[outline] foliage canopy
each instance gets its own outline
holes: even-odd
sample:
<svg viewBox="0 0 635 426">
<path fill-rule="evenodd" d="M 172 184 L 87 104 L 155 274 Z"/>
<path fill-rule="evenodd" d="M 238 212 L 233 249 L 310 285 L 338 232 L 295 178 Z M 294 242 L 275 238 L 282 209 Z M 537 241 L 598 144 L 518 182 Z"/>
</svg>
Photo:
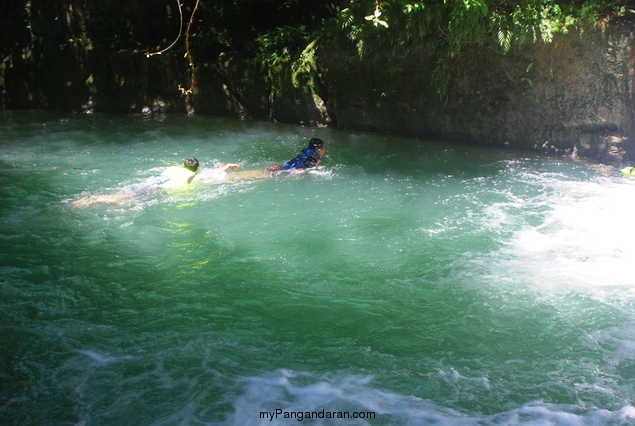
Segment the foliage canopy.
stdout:
<svg viewBox="0 0 635 426">
<path fill-rule="evenodd" d="M 526 43 L 550 42 L 556 33 L 565 33 L 573 26 L 594 25 L 608 16 L 635 14 L 633 1 L 587 0 L 560 1 L 554 0 L 525 0 L 514 2 L 503 0 L 428 0 L 424 1 L 404 0 L 341 0 L 330 8 L 331 14 L 319 22 L 312 22 L 312 26 L 301 27 L 294 42 L 306 45 L 320 39 L 330 41 L 344 40 L 354 46 L 359 57 L 401 57 L 414 49 L 436 61 L 437 66 L 432 75 L 433 84 L 440 99 L 446 95 L 453 61 L 460 57 L 465 48 L 470 45 L 480 45 L 489 40 L 495 40 L 503 54 Z M 304 50 L 299 46 L 292 50 L 293 41 L 286 38 L 291 29 L 275 28 L 256 40 L 262 60 L 272 62 L 271 57 L 282 54 L 290 62 L 300 60 L 298 53 Z"/>
<path fill-rule="evenodd" d="M 0 50 L 3 60 L 0 64 L 0 87 L 4 84 L 4 73 L 14 62 L 33 63 L 35 69 L 46 68 L 56 57 L 49 52 L 65 52 L 67 56 L 74 56 L 86 71 L 85 81 L 90 84 L 90 62 L 122 52 L 166 52 L 180 54 L 192 74 L 200 63 L 215 63 L 221 55 L 229 53 L 251 59 L 259 66 L 274 90 L 285 72 L 295 87 L 314 89 L 319 72 L 316 61 L 321 46 L 329 44 L 353 53 L 361 60 L 382 60 L 389 64 L 413 52 L 437 64 L 430 78 L 440 99 L 446 96 L 452 68 L 468 46 L 494 42 L 504 54 L 527 43 L 550 42 L 555 34 L 576 26 L 593 25 L 611 16 L 635 15 L 635 0 L 523 0 L 515 2 L 506 0 L 329 0 L 314 2 L 303 0 L 137 0 L 122 3 L 114 0 L 63 0 L 56 2 L 5 0 L 0 8 Z"/>
</svg>

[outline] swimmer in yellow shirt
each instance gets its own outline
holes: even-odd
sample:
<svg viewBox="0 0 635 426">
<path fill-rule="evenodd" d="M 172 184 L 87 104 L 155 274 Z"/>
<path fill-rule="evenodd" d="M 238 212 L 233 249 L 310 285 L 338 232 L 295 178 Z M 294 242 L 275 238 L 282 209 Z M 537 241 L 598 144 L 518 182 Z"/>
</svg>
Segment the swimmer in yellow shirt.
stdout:
<svg viewBox="0 0 635 426">
<path fill-rule="evenodd" d="M 196 158 L 191 157 L 186 160 L 182 166 L 172 166 L 167 168 L 158 176 L 155 179 L 150 185 L 162 186 L 164 188 L 174 188 L 183 186 L 189 184 L 196 175 L 200 164 Z"/>
<path fill-rule="evenodd" d="M 197 174 L 199 166 L 199 162 L 196 158 L 192 157 L 186 160 L 182 166 L 173 166 L 166 169 L 158 176 L 151 178 L 142 184 L 135 187 L 133 191 L 124 191 L 113 194 L 100 194 L 84 197 L 74 200 L 71 204 L 76 208 L 83 208 L 96 203 L 121 204 L 133 196 L 133 195 L 144 194 L 154 191 L 158 188 L 168 190 L 183 187 L 189 185 Z M 223 175 L 229 169 L 235 169 L 239 167 L 239 164 L 230 163 L 211 171 L 212 175 Z"/>
</svg>

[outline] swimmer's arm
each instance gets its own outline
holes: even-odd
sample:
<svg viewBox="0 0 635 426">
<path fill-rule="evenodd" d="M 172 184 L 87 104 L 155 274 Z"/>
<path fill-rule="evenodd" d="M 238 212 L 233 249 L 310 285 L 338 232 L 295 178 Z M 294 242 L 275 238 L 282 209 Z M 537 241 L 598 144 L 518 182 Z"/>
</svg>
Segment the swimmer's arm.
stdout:
<svg viewBox="0 0 635 426">
<path fill-rule="evenodd" d="M 194 179 L 198 182 L 209 182 L 216 183 L 220 180 L 224 179 L 226 175 L 225 172 L 229 169 L 235 169 L 239 168 L 239 165 L 234 163 L 229 163 L 221 167 L 213 169 L 206 169 L 198 173 Z"/>
<path fill-rule="evenodd" d="M 224 172 L 229 169 L 235 169 L 239 168 L 239 165 L 235 163 L 229 163 L 218 169 L 215 169 L 221 172 Z"/>
<path fill-rule="evenodd" d="M 205 176 L 210 175 L 217 175 L 226 172 L 226 170 L 231 169 L 235 169 L 239 168 L 239 165 L 235 163 L 228 163 L 221 167 L 213 169 L 208 169 L 201 172 L 196 175 L 201 177 Z"/>
</svg>

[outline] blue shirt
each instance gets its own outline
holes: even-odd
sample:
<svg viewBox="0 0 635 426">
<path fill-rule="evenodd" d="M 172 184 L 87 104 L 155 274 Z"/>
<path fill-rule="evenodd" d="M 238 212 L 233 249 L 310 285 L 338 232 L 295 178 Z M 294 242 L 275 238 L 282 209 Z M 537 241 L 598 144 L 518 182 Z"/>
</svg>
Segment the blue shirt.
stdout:
<svg viewBox="0 0 635 426">
<path fill-rule="evenodd" d="M 320 161 L 320 155 L 314 150 L 307 147 L 303 149 L 299 155 L 281 165 L 281 170 L 289 170 L 310 168 L 318 166 Z"/>
</svg>

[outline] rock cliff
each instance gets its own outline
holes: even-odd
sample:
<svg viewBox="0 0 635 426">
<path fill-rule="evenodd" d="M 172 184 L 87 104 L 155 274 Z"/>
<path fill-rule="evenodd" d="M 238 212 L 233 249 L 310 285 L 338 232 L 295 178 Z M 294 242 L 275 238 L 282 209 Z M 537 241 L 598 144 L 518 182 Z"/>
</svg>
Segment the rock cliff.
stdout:
<svg viewBox="0 0 635 426">
<path fill-rule="evenodd" d="M 512 146 L 558 154 L 574 155 L 606 163 L 619 163 L 633 160 L 635 153 L 635 27 L 632 22 L 613 22 L 607 28 L 557 35 L 550 44 L 539 43 L 501 55 L 493 44 L 468 51 L 457 61 L 447 96 L 439 102 L 430 86 L 430 76 L 434 65 L 414 56 L 404 58 L 396 67 L 375 60 L 366 64 L 339 50 L 326 48 L 320 56 L 323 80 L 328 88 L 327 110 L 339 127 L 410 135 L 420 137 L 437 137 L 470 143 Z"/>
</svg>

